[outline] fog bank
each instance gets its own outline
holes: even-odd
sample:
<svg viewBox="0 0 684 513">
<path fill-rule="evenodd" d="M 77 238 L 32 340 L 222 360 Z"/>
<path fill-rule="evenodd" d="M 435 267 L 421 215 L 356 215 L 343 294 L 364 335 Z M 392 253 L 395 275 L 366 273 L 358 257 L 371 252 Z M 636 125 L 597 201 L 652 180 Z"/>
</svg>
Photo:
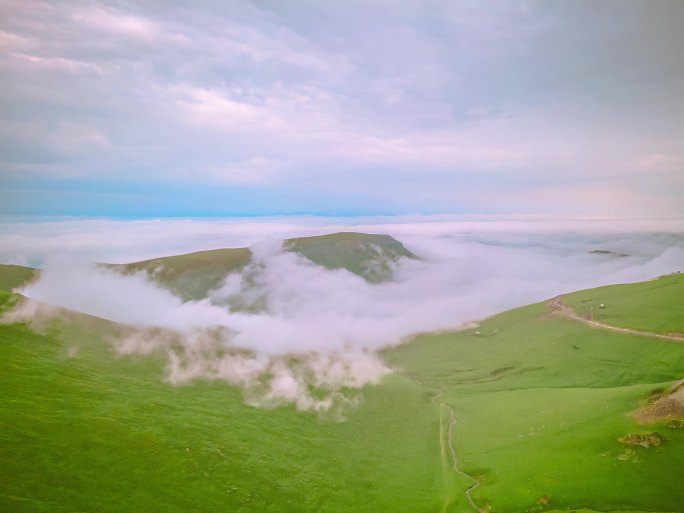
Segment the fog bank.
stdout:
<svg viewBox="0 0 684 513">
<path fill-rule="evenodd" d="M 257 245 L 253 262 L 241 272 L 229 275 L 223 284 L 198 301 L 184 301 L 149 280 L 145 274 L 122 275 L 87 261 L 88 250 L 79 255 L 45 257 L 42 278 L 20 291 L 32 300 L 78 311 L 130 326 L 113 344 L 123 354 L 163 353 L 167 359 L 167 380 L 180 384 L 196 379 L 222 379 L 243 389 L 248 403 L 268 407 L 290 402 L 303 410 L 328 410 L 349 403 L 351 396 L 340 392 L 374 383 L 390 371 L 379 356 L 382 349 L 399 344 L 417 333 L 457 328 L 500 311 L 553 297 L 557 294 L 605 284 L 643 280 L 684 269 L 684 238 L 678 233 L 572 230 L 540 224 L 504 229 L 464 229 L 463 225 L 449 221 L 384 225 L 422 259 L 400 259 L 394 266 L 394 280 L 373 285 L 345 270 L 327 270 L 294 253 L 283 251 L 277 240 Z M 321 230 L 320 226 L 309 225 L 305 232 Z M 369 231 L 380 232 L 378 223 Z M 188 240 L 197 235 L 189 230 Z M 183 231 L 176 238 L 183 241 Z"/>
</svg>

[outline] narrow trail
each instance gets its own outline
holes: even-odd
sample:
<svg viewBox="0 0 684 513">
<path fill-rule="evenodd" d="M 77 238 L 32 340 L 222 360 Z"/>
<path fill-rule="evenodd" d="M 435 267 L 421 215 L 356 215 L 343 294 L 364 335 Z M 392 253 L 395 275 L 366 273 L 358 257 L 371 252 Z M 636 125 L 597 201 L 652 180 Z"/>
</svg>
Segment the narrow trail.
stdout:
<svg viewBox="0 0 684 513">
<path fill-rule="evenodd" d="M 469 504 L 479 513 L 485 513 L 485 509 L 479 507 L 472 497 L 472 492 L 482 484 L 479 479 L 461 469 L 453 443 L 454 432 L 457 421 L 453 408 L 441 399 L 443 391 L 440 389 L 431 399 L 433 403 L 439 406 L 439 420 L 440 426 L 439 430 L 440 448 L 443 468 L 445 469 L 445 486 L 448 481 L 447 469 L 474 483 L 465 490 L 465 496 Z M 614 326 L 580 316 L 570 307 L 564 304 L 562 300 L 562 294 L 552 300 L 548 305 L 550 309 L 568 318 L 596 328 L 614 332 L 646 337 L 684 344 L 684 336 L 669 335 Z M 441 512 L 446 513 L 453 500 L 452 496 L 447 488 Z M 448 411 L 449 421 L 445 437 L 444 428 L 444 411 Z"/>
<path fill-rule="evenodd" d="M 475 509 L 480 513 L 484 513 L 484 510 L 475 503 L 470 493 L 481 485 L 480 480 L 464 471 L 459 467 L 457 456 L 456 456 L 453 444 L 453 431 L 457 421 L 453 409 L 445 403 L 441 404 L 448 409 L 450 416 L 450 422 L 448 432 L 448 445 L 451 455 L 453 464 L 452 467 L 454 471 L 470 480 L 474 481 L 473 485 L 466 489 L 465 494 L 468 501 L 472 506 Z"/>
<path fill-rule="evenodd" d="M 467 473 L 460 468 L 453 444 L 453 433 L 457 420 L 453 410 L 447 403 L 441 401 L 442 390 L 440 389 L 436 395 L 431 400 L 440 407 L 440 414 L 439 418 L 440 426 L 439 434 L 440 440 L 440 448 L 443 467 L 448 468 L 474 483 L 464 491 L 466 498 L 472 507 L 479 513 L 484 513 L 484 510 L 475 503 L 470 493 L 481 485 L 480 481 L 475 477 Z M 447 429 L 446 443 L 450 455 L 445 455 L 444 444 L 445 444 L 443 411 L 445 408 L 449 414 L 449 425 Z M 447 493 L 442 509 L 442 513 L 446 512 L 451 500 Z M 451 464 L 446 460 L 450 458 Z M 445 479 L 449 478 L 445 473 Z"/>
<path fill-rule="evenodd" d="M 684 343 L 684 336 L 668 335 L 646 331 L 642 331 L 614 326 L 580 316 L 570 307 L 564 304 L 562 300 L 562 294 L 552 300 L 549 304 L 550 308 L 566 317 L 587 325 L 593 327 L 609 331 L 669 341 L 679 343 Z"/>
</svg>

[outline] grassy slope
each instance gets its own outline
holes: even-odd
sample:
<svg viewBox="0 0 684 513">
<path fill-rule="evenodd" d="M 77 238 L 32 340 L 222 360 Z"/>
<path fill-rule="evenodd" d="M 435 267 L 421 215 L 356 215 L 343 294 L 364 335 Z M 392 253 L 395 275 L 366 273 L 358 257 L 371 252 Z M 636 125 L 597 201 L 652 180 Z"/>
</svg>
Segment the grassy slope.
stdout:
<svg viewBox="0 0 684 513">
<path fill-rule="evenodd" d="M 681 469 L 684 464 L 684 432 L 659 426 L 637 426 L 627 413 L 635 409 L 653 391 L 684 377 L 684 345 L 601 331 L 549 314 L 544 303 L 504 313 L 483 322 L 479 329 L 461 333 L 425 336 L 387 355 L 410 376 L 429 386 L 442 388 L 444 400 L 454 409 L 458 418 L 455 443 L 463 469 L 481 479 L 483 485 L 472 493 L 478 505 L 492 505 L 494 511 L 538 511 L 537 501 L 543 494 L 551 498 L 551 507 L 562 509 L 589 507 L 599 510 L 637 509 L 647 511 L 683 511 L 684 490 L 681 486 Z M 646 433 L 655 429 L 667 439 L 662 447 L 646 449 L 639 447 L 628 453 L 616 438 L 629 433 Z"/>
<path fill-rule="evenodd" d="M 247 248 L 229 248 L 204 251 L 125 264 L 111 266 L 129 272 L 145 271 L 152 274 L 156 280 L 184 299 L 199 299 L 206 296 L 209 291 L 221 285 L 227 274 L 241 269 L 251 261 L 251 251 Z M 391 271 L 386 264 L 378 264 L 377 255 L 373 248 L 378 247 L 393 261 L 400 257 L 417 258 L 398 241 L 390 236 L 349 232 L 342 232 L 327 235 L 289 239 L 284 242 L 284 246 L 303 255 L 315 263 L 330 269 L 340 269 L 344 268 L 373 282 L 382 281 L 391 277 Z"/>
<path fill-rule="evenodd" d="M 600 331 L 550 314 L 541 303 L 486 319 L 477 331 L 424 336 L 385 354 L 400 370 L 378 386 L 364 389 L 364 403 L 340 423 L 284 408 L 268 411 L 245 407 L 237 391 L 220 383 L 200 383 L 176 389 L 162 382 L 162 364 L 153 358 L 115 358 L 100 336 L 73 325 L 60 328 L 61 335 L 37 335 L 20 325 L 0 326 L 0 392 L 5 400 L 0 406 L 0 509 L 10 511 L 469 511 L 463 491 L 472 483 L 449 470 L 444 458 L 447 411 L 430 401 L 436 394 L 457 413 L 453 442 L 462 468 L 483 482 L 472 494 L 478 505 L 491 505 L 494 511 L 540 511 L 536 500 L 544 494 L 552 499 L 546 509 L 684 511 L 680 474 L 684 459 L 684 431 L 658 426 L 636 426 L 628 415 L 652 391 L 684 377 L 684 345 Z M 626 449 L 616 441 L 622 434 L 655 430 L 667 440 L 661 447 Z M 683 302 L 681 295 L 664 302 L 666 317 Z M 102 330 L 95 322 L 88 329 Z"/>
<path fill-rule="evenodd" d="M 616 285 L 581 291 L 565 296 L 564 301 L 582 315 L 592 311 L 594 319 L 605 323 L 628 328 L 660 332 L 684 332 L 684 274 L 675 274 L 662 277 L 656 280 L 634 284 Z M 603 302 L 606 308 L 599 308 Z"/>
<path fill-rule="evenodd" d="M 335 233 L 317 236 L 299 237 L 285 240 L 285 245 L 299 251 L 309 248 L 354 242 L 368 243 L 382 247 L 391 249 L 399 255 L 405 256 L 411 258 L 416 258 L 403 244 L 391 236 L 382 234 L 369 234 L 357 232 L 339 232 Z M 327 262 L 321 265 L 329 265 Z"/>
<path fill-rule="evenodd" d="M 115 268 L 120 268 L 127 272 L 145 271 L 151 274 L 161 283 L 169 287 L 171 291 L 186 299 L 198 299 L 205 296 L 208 291 L 221 285 L 227 274 L 240 269 L 247 265 L 251 259 L 251 251 L 247 248 L 230 248 L 204 251 L 187 254 L 154 259 L 122 265 L 111 265 Z"/>
<path fill-rule="evenodd" d="M 37 334 L 20 324 L 0 325 L 0 461 L 0 511 L 26 512 L 217 511 L 263 512 L 267 511 L 326 512 L 349 511 L 433 511 L 439 508 L 446 494 L 456 495 L 455 482 L 445 480 L 440 461 L 438 407 L 430 401 L 429 394 L 411 380 L 399 375 L 390 376 L 379 386 L 365 389 L 361 406 L 348 412 L 345 423 L 295 411 L 289 407 L 269 411 L 247 407 L 238 391 L 222 383 L 197 383 L 177 389 L 163 382 L 163 362 L 149 357 L 116 357 L 103 339 L 111 333 L 111 324 L 85 316 L 77 323 L 56 323 L 48 333 Z M 0 302 L 9 301 L 11 294 L 0 293 Z"/>
<path fill-rule="evenodd" d="M 35 276 L 36 270 L 32 268 L 14 265 L 10 265 L 0 264 L 0 291 L 9 292 L 14 288 L 19 286 L 31 280 Z"/>
<path fill-rule="evenodd" d="M 353 232 L 341 232 L 327 235 L 290 239 L 285 242 L 285 247 L 296 251 L 315 263 L 330 269 L 340 269 L 344 268 L 373 282 L 380 282 L 391 278 L 391 269 L 388 263 L 402 257 L 414 259 L 418 258 L 393 237 L 386 235 L 357 233 Z M 387 261 L 378 258 L 378 249 L 387 257 Z"/>
</svg>

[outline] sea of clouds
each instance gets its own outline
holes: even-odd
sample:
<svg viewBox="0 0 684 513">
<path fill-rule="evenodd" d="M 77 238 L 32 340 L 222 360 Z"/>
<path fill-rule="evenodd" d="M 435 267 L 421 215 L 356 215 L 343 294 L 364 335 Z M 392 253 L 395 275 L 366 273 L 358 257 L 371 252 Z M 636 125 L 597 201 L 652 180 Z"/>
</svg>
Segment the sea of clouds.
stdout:
<svg viewBox="0 0 684 513">
<path fill-rule="evenodd" d="M 329 218 L 289 218 L 225 220 L 59 220 L 31 222 L 8 220 L 0 224 L 0 258 L 2 262 L 37 265 L 43 269 L 40 279 L 19 291 L 30 299 L 8 317 L 12 320 L 59 314 L 58 307 L 96 316 L 126 325 L 112 343 L 121 354 L 162 354 L 167 360 L 167 379 L 176 385 L 199 379 L 220 379 L 241 387 L 249 404 L 269 407 L 291 402 L 300 410 L 330 411 L 359 399 L 347 391 L 377 382 L 391 370 L 382 359 L 381 350 L 409 340 L 415 333 L 461 328 L 500 311 L 553 297 L 557 294 L 600 285 L 644 280 L 684 269 L 684 221 L 539 220 L 527 218 L 465 218 L 440 216 L 426 217 L 333 219 Z M 283 251 L 280 241 L 289 237 L 330 233 L 340 231 L 393 234 L 421 259 L 401 259 L 395 264 L 393 281 L 374 285 L 345 270 L 327 270 L 294 253 Z M 121 275 L 94 262 L 126 262 L 199 250 L 251 246 L 254 260 L 244 271 L 233 274 L 201 301 L 183 301 L 142 274 Z M 259 308 L 231 309 L 236 300 Z"/>
</svg>

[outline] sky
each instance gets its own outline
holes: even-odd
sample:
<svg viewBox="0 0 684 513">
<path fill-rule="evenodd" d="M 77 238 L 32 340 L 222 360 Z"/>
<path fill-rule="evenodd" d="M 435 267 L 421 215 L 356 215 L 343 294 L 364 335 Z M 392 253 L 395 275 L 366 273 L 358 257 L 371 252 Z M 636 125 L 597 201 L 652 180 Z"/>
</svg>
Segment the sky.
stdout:
<svg viewBox="0 0 684 513">
<path fill-rule="evenodd" d="M 133 217 L 256 216 L 284 214 L 367 215 L 430 214 L 522 214 L 595 217 L 684 217 L 684 161 L 684 3 L 676 0 L 531 1 L 312 1 L 70 1 L 0 0 L 0 214 Z"/>
</svg>

